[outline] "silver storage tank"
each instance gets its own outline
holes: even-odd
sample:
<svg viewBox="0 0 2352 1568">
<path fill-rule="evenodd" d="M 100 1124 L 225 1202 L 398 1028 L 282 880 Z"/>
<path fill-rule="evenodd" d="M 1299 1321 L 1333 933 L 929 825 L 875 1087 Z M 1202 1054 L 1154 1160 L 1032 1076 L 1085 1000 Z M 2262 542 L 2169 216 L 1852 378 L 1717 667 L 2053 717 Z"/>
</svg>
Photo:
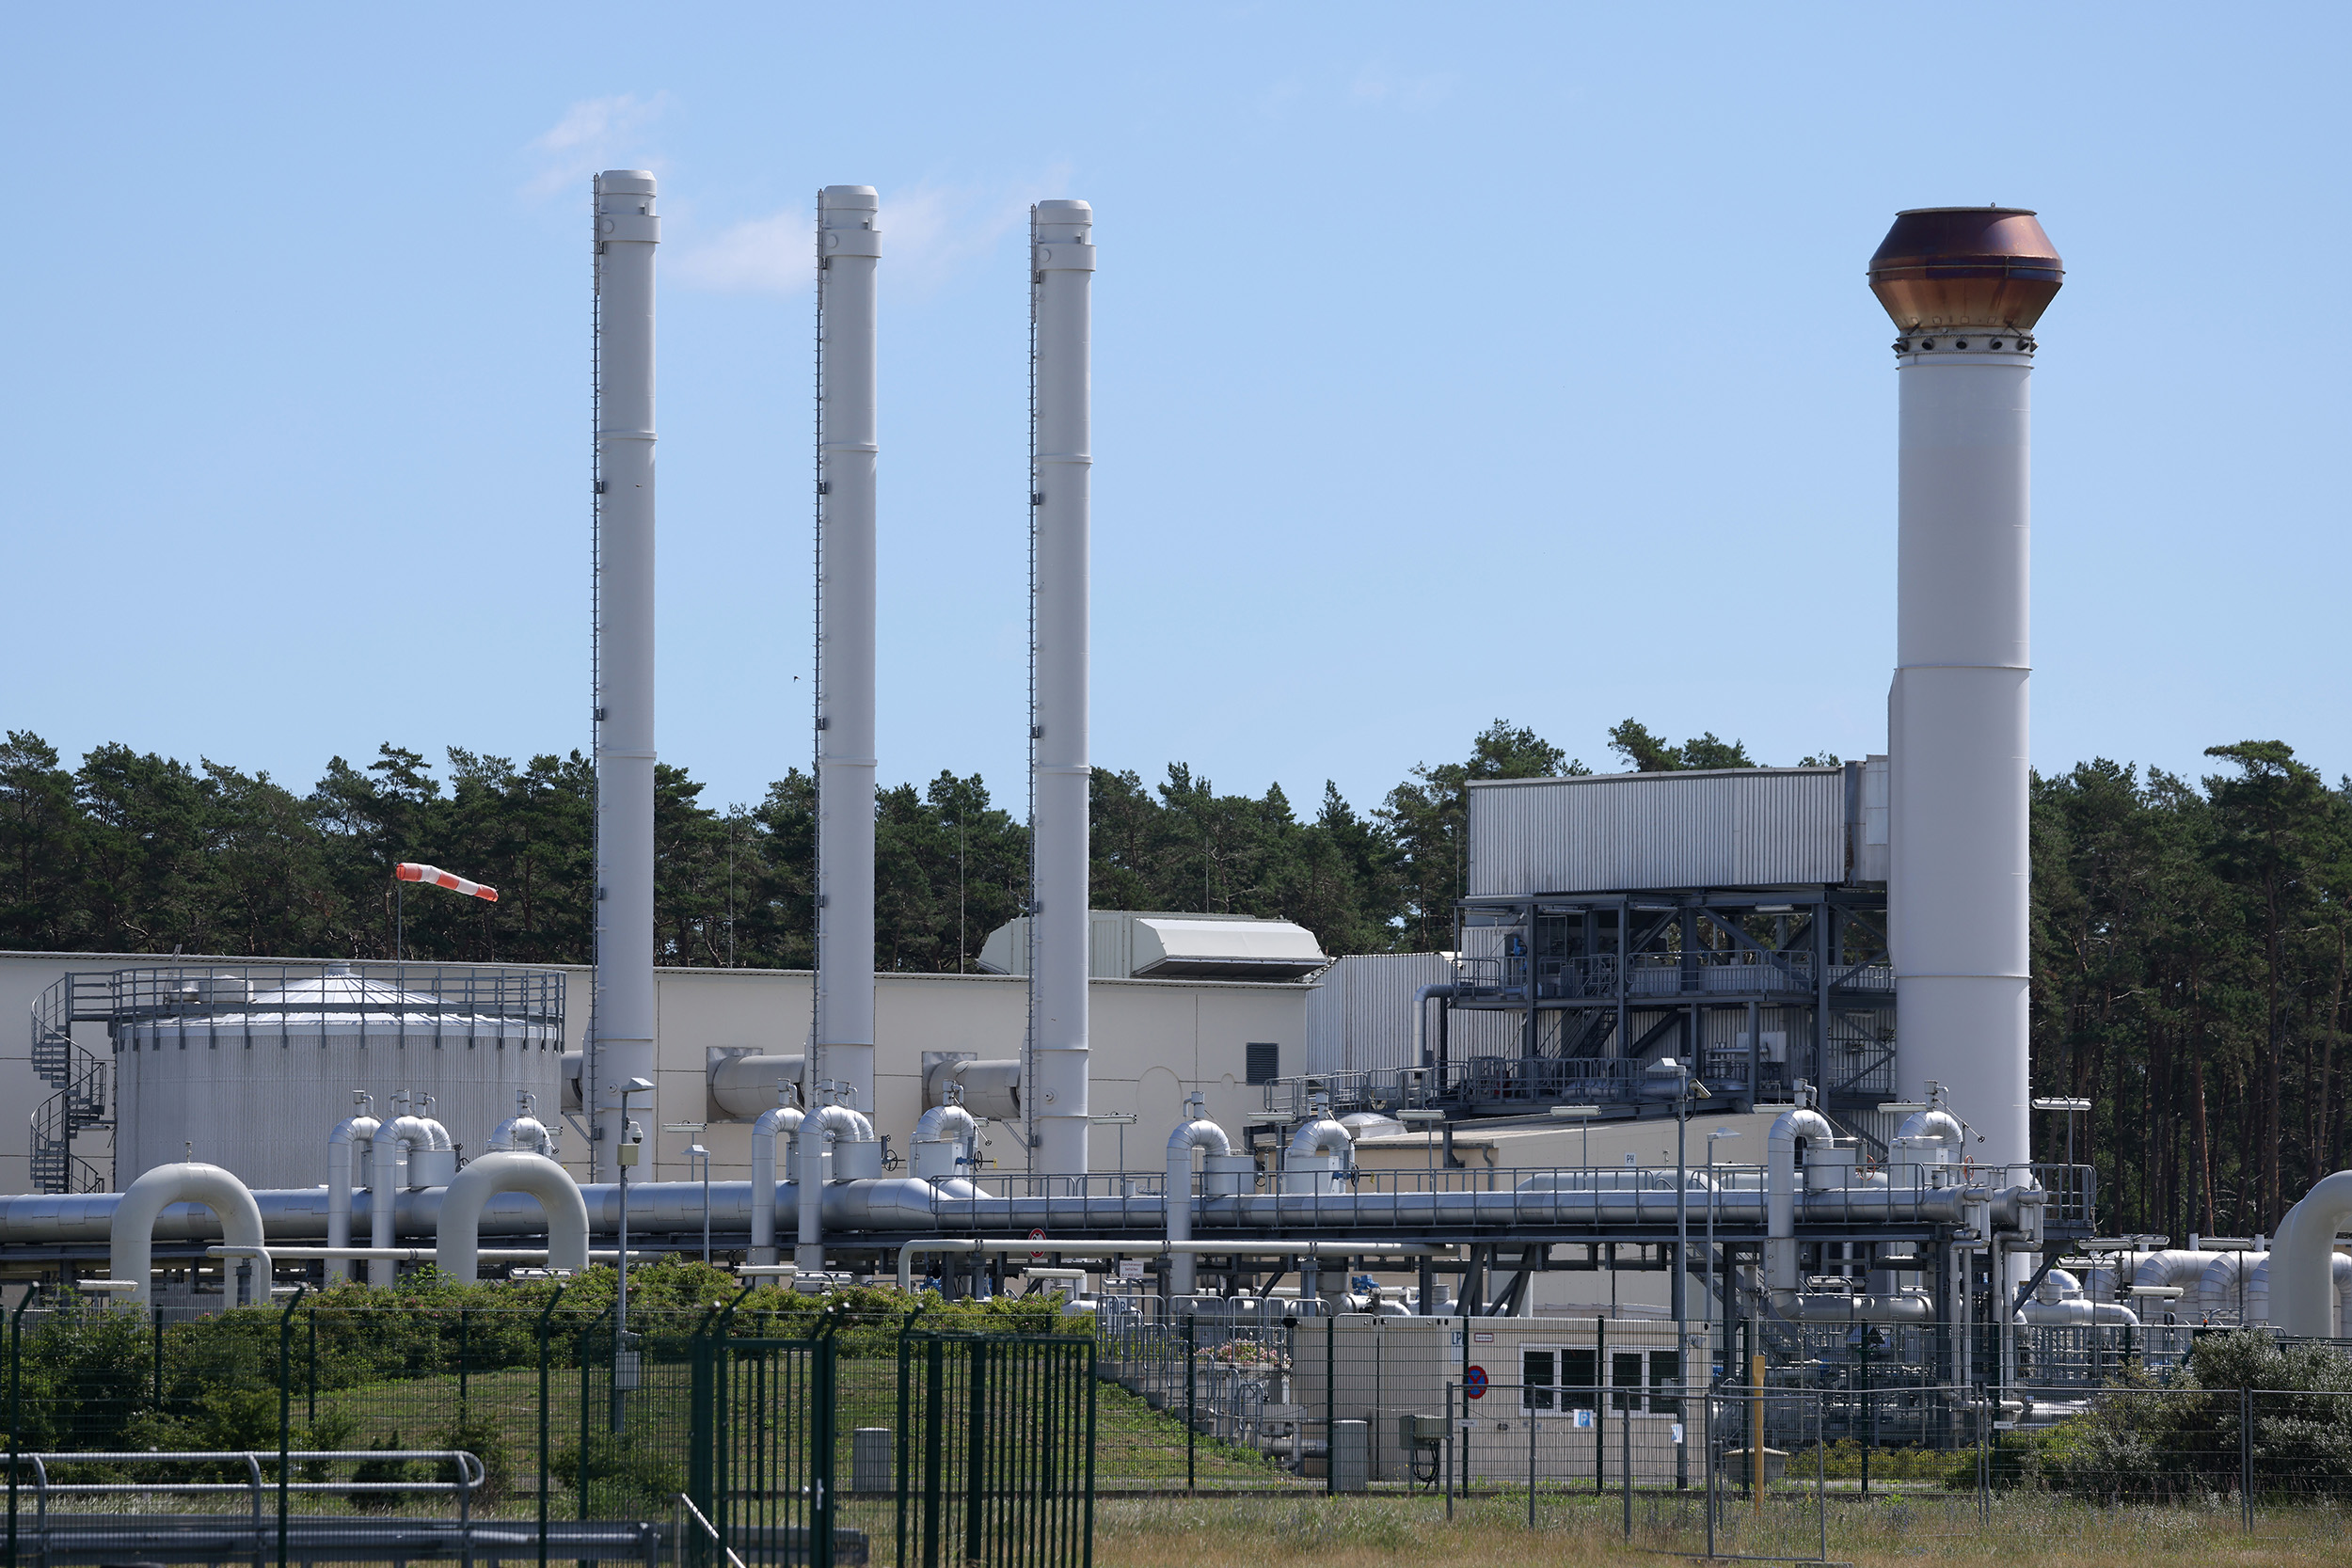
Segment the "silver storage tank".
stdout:
<svg viewBox="0 0 2352 1568">
<path fill-rule="evenodd" d="M 427 1114 L 422 1096 L 468 1159 L 482 1151 L 493 1128 L 515 1111 L 516 1090 L 532 1091 L 543 1106 L 556 1106 L 564 1030 L 564 975 L 558 971 L 486 965 L 329 964 L 123 970 L 115 974 L 111 1026 L 117 1070 L 116 1188 L 119 1190 L 154 1166 L 193 1157 L 226 1166 L 252 1188 L 307 1188 L 326 1181 L 327 1133 L 352 1111 L 352 1089 L 372 1092 L 377 1117 L 389 1117 L 394 1093 L 410 1093 L 416 1114 Z"/>
</svg>

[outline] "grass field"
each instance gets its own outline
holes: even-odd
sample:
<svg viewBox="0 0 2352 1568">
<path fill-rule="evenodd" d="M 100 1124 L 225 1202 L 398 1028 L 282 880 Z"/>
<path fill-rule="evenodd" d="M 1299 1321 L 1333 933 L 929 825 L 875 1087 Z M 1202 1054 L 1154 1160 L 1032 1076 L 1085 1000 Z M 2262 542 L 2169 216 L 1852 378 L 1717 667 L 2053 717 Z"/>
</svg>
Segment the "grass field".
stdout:
<svg viewBox="0 0 2352 1568">
<path fill-rule="evenodd" d="M 1538 1500 L 1538 1529 L 1529 1531 L 1523 1495 L 1458 1503 L 1450 1524 L 1441 1499 L 1303 1496 L 1213 1499 L 1105 1498 L 1098 1502 L 1094 1562 L 1109 1568 L 1422 1568 L 1437 1564 L 1505 1564 L 1518 1568 L 1645 1562 L 1705 1550 L 1703 1504 L 1637 1497 L 1633 1540 L 1624 1539 L 1619 1499 Z M 2029 1499 L 1999 1502 L 1990 1528 L 1978 1527 L 1973 1497 L 1937 1508 L 1908 1498 L 1869 1506 L 1832 1506 L 1830 1560 L 1887 1568 L 1928 1562 L 2079 1565 L 2083 1568 L 2154 1568 L 2154 1564 L 2231 1564 L 2255 1568 L 2352 1564 L 2352 1520 L 2318 1510 L 2263 1520 L 2256 1537 L 2242 1535 L 2234 1506 L 2209 1513 L 2186 1509 L 2104 1510 Z M 1719 1553 L 1812 1557 L 1820 1550 L 1816 1516 L 1805 1507 L 1760 1523 L 1735 1511 L 1717 1536 Z"/>
</svg>

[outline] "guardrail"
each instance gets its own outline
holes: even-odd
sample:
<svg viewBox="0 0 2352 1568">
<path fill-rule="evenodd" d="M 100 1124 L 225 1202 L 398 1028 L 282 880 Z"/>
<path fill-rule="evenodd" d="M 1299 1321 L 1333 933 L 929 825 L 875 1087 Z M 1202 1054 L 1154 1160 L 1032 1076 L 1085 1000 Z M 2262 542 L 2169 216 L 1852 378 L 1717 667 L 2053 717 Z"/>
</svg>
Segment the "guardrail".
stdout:
<svg viewBox="0 0 2352 1568">
<path fill-rule="evenodd" d="M 480 1458 L 466 1450 L 268 1450 L 182 1452 L 119 1451 L 31 1453 L 15 1456 L 15 1464 L 31 1465 L 37 1502 L 33 1530 L 39 1558 L 45 1562 L 51 1553 L 50 1501 L 52 1495 L 201 1495 L 246 1492 L 251 1497 L 251 1560 L 256 1568 L 263 1568 L 267 1540 L 283 1530 L 282 1510 L 277 1532 L 264 1524 L 264 1491 L 279 1493 L 449 1492 L 457 1497 L 462 1560 L 469 1568 L 472 1560 L 470 1499 L 487 1475 Z M 264 1460 L 272 1465 L 310 1463 L 430 1462 L 456 1465 L 457 1478 L 449 1481 L 295 1481 L 286 1473 L 268 1483 L 262 1473 Z M 59 1482 L 50 1479 L 48 1465 L 238 1464 L 247 1466 L 246 1481 L 154 1481 Z M 9 1547 L 11 1559 L 21 1560 L 19 1544 L 14 1539 L 18 1523 L 11 1509 Z"/>
</svg>

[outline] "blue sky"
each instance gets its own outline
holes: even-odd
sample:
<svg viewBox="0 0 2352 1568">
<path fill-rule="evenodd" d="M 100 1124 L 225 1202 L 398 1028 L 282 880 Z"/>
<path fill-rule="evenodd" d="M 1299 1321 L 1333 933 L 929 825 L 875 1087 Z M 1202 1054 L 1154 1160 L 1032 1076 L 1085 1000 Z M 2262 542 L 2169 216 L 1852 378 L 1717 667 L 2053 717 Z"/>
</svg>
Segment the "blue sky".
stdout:
<svg viewBox="0 0 2352 1568">
<path fill-rule="evenodd" d="M 2312 276 L 2343 266 L 2349 11 L 2296 8 L 1914 7 L 508 7 L 12 8 L 8 159 L 8 612 L 0 623 L 0 720 L 78 753 L 107 739 L 311 783 L 331 753 L 365 760 L 381 741 L 520 756 L 586 744 L 587 175 L 639 165 L 660 174 L 660 751 L 733 800 L 809 755 L 811 206 L 821 183 L 872 182 L 882 199 L 882 777 L 976 771 L 1017 803 L 1024 750 L 1025 206 L 1040 197 L 1084 197 L 1097 209 L 1094 760 L 1155 776 L 1171 758 L 1252 794 L 1278 780 L 1304 809 L 1329 777 L 1360 805 L 1502 715 L 1603 766 L 1613 721 L 1740 736 L 1764 760 L 1882 749 L 1892 630 L 1895 370 L 1862 268 L 1898 207 L 1991 201 L 2036 206 L 2070 269 L 2036 372 L 2035 761 L 2046 769 L 2096 754 L 2200 771 L 2206 744 L 2276 736 L 2333 776 L 2352 769 L 2344 660 L 2346 385 Z"/>
</svg>

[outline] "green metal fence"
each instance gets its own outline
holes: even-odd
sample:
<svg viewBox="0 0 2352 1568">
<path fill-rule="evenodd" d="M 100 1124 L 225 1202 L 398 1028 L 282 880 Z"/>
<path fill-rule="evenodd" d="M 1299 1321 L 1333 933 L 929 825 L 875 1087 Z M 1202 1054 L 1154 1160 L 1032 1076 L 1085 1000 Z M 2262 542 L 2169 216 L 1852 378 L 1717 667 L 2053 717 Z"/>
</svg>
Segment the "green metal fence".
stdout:
<svg viewBox="0 0 2352 1568">
<path fill-rule="evenodd" d="M 1090 1334 L 950 1333 L 908 1312 L 865 1313 L 773 1291 L 741 1291 L 695 1309 L 632 1307 L 620 1333 L 607 1282 L 516 1305 L 335 1291 L 185 1323 L 89 1301 L 22 1308 L 6 1323 L 10 1499 L 6 1568 L 87 1550 L 142 1558 L 141 1542 L 197 1530 L 225 1561 L 489 1559 L 559 1563 L 673 1557 L 681 1568 L 828 1568 L 873 1560 L 1079 1568 L 1090 1561 L 1096 1361 Z"/>
<path fill-rule="evenodd" d="M 899 1433 L 920 1435 L 919 1452 L 911 1442 L 898 1453 L 897 1560 L 905 1568 L 942 1568 L 963 1564 L 1020 1565 L 1024 1568 L 1085 1568 L 1091 1563 L 1096 1412 L 1094 1341 L 1059 1337 L 908 1332 L 901 1338 Z"/>
</svg>

